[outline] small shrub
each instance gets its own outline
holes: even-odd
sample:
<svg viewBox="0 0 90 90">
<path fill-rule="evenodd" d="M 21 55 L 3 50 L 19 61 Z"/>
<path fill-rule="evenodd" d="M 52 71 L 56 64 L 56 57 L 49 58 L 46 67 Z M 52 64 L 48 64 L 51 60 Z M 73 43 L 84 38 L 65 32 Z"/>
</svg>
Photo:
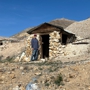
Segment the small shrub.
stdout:
<svg viewBox="0 0 90 90">
<path fill-rule="evenodd" d="M 6 59 L 2 60 L 0 60 L 1 63 L 10 62 L 8 63 L 15 62 L 13 60 L 15 59 L 12 57 L 7 57 Z"/>
<path fill-rule="evenodd" d="M 49 72 L 53 72 L 53 69 L 51 68 L 49 68 Z"/>
<path fill-rule="evenodd" d="M 3 56 L 2 54 L 0 57 L 0 60 L 2 60 Z"/>
<path fill-rule="evenodd" d="M 29 68 L 30 67 L 26 66 L 25 65 L 24 70 L 29 70 Z"/>
<path fill-rule="evenodd" d="M 37 69 L 42 70 L 44 69 L 40 67 Z"/>
<path fill-rule="evenodd" d="M 62 84 L 63 78 L 61 73 L 60 73 L 55 80 L 54 83 L 59 86 Z"/>
<path fill-rule="evenodd" d="M 45 86 L 49 86 L 49 83 L 45 83 Z"/>
<path fill-rule="evenodd" d="M 12 59 L 14 58 L 8 57 L 6 58 L 7 62 L 12 62 L 14 60 Z"/>
</svg>

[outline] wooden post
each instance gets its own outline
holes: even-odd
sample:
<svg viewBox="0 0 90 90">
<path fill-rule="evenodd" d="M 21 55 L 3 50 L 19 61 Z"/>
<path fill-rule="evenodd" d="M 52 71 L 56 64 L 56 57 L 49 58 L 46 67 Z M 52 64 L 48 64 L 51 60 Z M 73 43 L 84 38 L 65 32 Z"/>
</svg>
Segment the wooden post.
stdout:
<svg viewBox="0 0 90 90">
<path fill-rule="evenodd" d="M 40 58 L 43 58 L 43 53 L 42 42 L 42 36 L 40 34 L 40 42 L 39 40 L 40 48 Z"/>
</svg>

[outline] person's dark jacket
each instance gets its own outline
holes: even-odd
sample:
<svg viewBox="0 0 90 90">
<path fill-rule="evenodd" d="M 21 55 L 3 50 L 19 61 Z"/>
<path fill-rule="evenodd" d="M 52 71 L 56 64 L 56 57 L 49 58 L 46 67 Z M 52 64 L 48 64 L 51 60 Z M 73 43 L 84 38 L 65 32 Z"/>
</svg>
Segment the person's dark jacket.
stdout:
<svg viewBox="0 0 90 90">
<path fill-rule="evenodd" d="M 39 44 L 37 39 L 36 38 L 32 38 L 31 43 L 31 47 L 34 49 L 38 49 L 39 48 Z"/>
</svg>

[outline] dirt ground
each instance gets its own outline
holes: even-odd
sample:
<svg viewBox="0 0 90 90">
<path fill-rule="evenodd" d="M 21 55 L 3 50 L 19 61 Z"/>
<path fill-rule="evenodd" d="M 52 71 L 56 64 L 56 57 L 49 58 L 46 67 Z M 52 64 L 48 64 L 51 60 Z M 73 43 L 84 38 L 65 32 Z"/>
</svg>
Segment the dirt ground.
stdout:
<svg viewBox="0 0 90 90">
<path fill-rule="evenodd" d="M 59 57 L 56 59 L 51 60 L 44 62 L 37 61 L 27 62 L 29 63 L 23 62 L 15 62 L 9 63 L 11 62 L 0 63 L 0 90 L 26 90 L 26 85 L 30 82 L 35 83 L 39 86 L 40 90 L 90 90 L 90 54 L 86 55 L 85 55 L 74 57 Z M 16 89 L 16 87 L 19 87 L 19 89 Z"/>
<path fill-rule="evenodd" d="M 26 46 L 24 45 L 26 45 L 24 40 L 21 41 L 12 43 L 10 43 L 0 46 L 0 57 L 3 57 L 1 58 L 0 59 L 4 60 L 3 59 L 9 58 L 7 57 L 12 57 L 16 56 L 20 54 L 24 51 Z"/>
</svg>

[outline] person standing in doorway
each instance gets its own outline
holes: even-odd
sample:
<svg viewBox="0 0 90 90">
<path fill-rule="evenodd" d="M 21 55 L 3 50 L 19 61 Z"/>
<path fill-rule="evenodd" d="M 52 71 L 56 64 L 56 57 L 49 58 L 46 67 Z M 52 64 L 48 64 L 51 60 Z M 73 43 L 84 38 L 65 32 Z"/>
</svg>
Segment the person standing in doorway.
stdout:
<svg viewBox="0 0 90 90">
<path fill-rule="evenodd" d="M 34 38 L 32 38 L 31 43 L 32 50 L 31 61 L 34 61 L 38 59 L 38 53 L 39 47 L 39 43 L 36 37 L 38 36 L 35 34 L 34 33 Z"/>
</svg>

